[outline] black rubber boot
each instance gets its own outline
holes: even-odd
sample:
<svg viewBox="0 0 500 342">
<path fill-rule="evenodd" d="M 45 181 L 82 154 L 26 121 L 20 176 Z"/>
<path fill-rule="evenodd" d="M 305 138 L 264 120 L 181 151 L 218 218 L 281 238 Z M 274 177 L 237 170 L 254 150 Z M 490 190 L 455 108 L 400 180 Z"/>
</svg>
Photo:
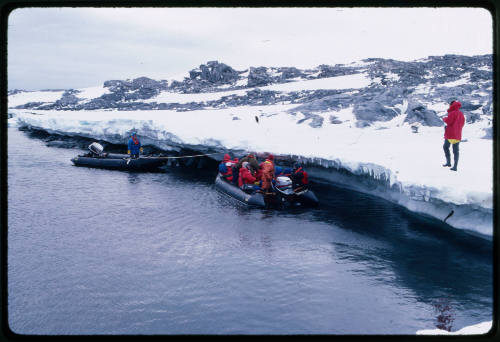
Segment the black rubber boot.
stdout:
<svg viewBox="0 0 500 342">
<path fill-rule="evenodd" d="M 459 143 L 457 143 L 453 145 L 453 150 L 454 162 L 454 166 L 449 170 L 456 171 L 457 171 L 457 167 L 459 158 Z"/>
<path fill-rule="evenodd" d="M 443 147 L 444 152 L 446 160 L 446 164 L 443 164 L 443 167 L 449 167 L 451 166 L 450 157 L 450 153 L 449 148 L 450 144 L 445 138 L 445 141 Z"/>
</svg>

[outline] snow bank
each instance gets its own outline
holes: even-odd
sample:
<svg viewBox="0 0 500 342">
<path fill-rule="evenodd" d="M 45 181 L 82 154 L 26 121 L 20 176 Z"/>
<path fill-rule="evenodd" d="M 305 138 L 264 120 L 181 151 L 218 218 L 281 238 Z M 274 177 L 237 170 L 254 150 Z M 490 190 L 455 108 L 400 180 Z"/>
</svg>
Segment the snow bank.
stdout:
<svg viewBox="0 0 500 342">
<path fill-rule="evenodd" d="M 216 101 L 220 99 L 225 96 L 236 95 L 240 96 L 244 96 L 249 89 L 241 89 L 243 90 L 224 91 L 208 93 L 199 93 L 191 94 L 179 93 L 171 91 L 163 91 L 156 96 L 150 99 L 145 100 L 142 102 L 149 103 L 155 102 L 160 103 L 176 103 L 183 104 L 193 102 L 199 102 Z"/>
<path fill-rule="evenodd" d="M 323 78 L 311 80 L 302 80 L 298 81 L 272 85 L 261 87 L 259 88 L 266 90 L 270 90 L 286 92 L 308 90 L 316 90 L 323 89 L 327 90 L 334 89 L 340 89 L 363 88 L 370 85 L 371 81 L 368 75 L 364 73 L 360 74 L 357 74 L 333 77 Z"/>
<path fill-rule="evenodd" d="M 79 89 L 80 92 L 76 94 L 76 97 L 85 101 L 82 102 L 87 102 L 91 100 L 99 97 L 105 94 L 109 94 L 110 93 L 109 89 L 104 87 L 105 86 L 96 86 L 98 87 L 93 87 L 83 88 Z"/>
<path fill-rule="evenodd" d="M 28 92 L 22 92 L 12 95 L 8 96 L 8 108 L 14 107 L 25 104 L 31 102 L 36 102 L 51 103 L 56 101 L 60 99 L 65 91 L 30 91 Z"/>
<path fill-rule="evenodd" d="M 457 331 L 453 332 L 449 332 L 445 330 L 437 329 L 420 330 L 415 333 L 418 335 L 480 335 L 488 333 L 492 327 L 492 321 L 487 322 L 483 322 L 475 325 L 465 327 Z"/>
<path fill-rule="evenodd" d="M 320 128 L 313 128 L 308 124 L 313 118 L 297 123 L 307 117 L 300 113 L 292 115 L 286 111 L 298 105 L 272 105 L 268 106 L 243 106 L 234 108 L 190 111 L 186 112 L 162 111 L 43 111 L 13 110 L 19 124 L 43 129 L 50 132 L 101 139 L 116 143 L 125 143 L 131 129 L 136 129 L 144 144 L 151 144 L 166 150 L 187 147 L 201 151 L 220 150 L 267 152 L 305 161 L 312 177 L 349 185 L 365 180 L 371 180 L 358 190 L 374 193 L 402 205 L 413 211 L 429 215 L 443 220 L 452 209 L 456 213 L 445 222 L 452 226 L 488 237 L 492 237 L 493 187 L 493 140 L 482 139 L 485 121 L 463 127 L 463 139 L 468 140 L 460 143 L 460 160 L 457 173 L 443 166 L 443 127 L 421 127 L 418 133 L 411 133 L 410 127 L 402 122 L 401 115 L 389 122 L 380 122 L 368 128 L 357 128 L 353 121 L 352 109 L 323 113 L 324 123 Z M 339 124 L 330 124 L 328 119 L 332 114 L 345 120 Z"/>
</svg>

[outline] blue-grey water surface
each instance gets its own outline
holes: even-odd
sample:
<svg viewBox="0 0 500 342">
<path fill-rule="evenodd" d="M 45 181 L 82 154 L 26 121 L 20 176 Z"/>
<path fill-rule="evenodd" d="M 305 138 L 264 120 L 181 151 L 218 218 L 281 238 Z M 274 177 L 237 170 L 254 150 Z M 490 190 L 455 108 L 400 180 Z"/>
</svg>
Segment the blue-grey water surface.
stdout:
<svg viewBox="0 0 500 342">
<path fill-rule="evenodd" d="M 30 138 L 14 128 L 8 128 L 8 319 L 10 329 L 19 334 L 399 334 L 413 334 L 420 329 L 444 328 L 453 330 L 492 319 L 492 242 L 461 233 L 435 221 L 417 216 L 389 202 L 348 190 L 316 184 L 314 189 L 321 203 L 319 208 L 282 211 L 244 208 L 217 192 L 213 187 L 214 175 L 171 169 L 163 173 L 131 173 L 71 166 L 70 159 L 82 150 L 47 147 L 44 142 Z"/>
</svg>

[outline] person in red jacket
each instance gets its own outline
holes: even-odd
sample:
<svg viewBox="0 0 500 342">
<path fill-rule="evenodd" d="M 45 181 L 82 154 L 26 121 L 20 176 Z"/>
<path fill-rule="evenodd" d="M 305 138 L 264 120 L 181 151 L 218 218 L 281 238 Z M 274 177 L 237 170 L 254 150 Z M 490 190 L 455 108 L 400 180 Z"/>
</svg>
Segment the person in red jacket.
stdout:
<svg viewBox="0 0 500 342">
<path fill-rule="evenodd" d="M 238 183 L 239 187 L 243 189 L 246 185 L 251 184 L 253 189 L 253 185 L 256 180 L 256 179 L 251 173 L 249 169 L 249 163 L 245 161 L 245 162 L 242 163 L 242 166 L 239 171 Z"/>
<path fill-rule="evenodd" d="M 452 101 L 448 110 L 447 109 L 448 115 L 442 119 L 446 124 L 444 137 L 445 141 L 443 147 L 446 159 L 446 163 L 442 166 L 447 167 L 451 167 L 450 158 L 450 153 L 449 149 L 450 145 L 452 145 L 454 160 L 454 165 L 449 169 L 457 172 L 457 166 L 459 158 L 459 144 L 461 140 L 462 134 L 462 129 L 465 123 L 465 119 L 464 114 L 460 111 L 461 103 L 458 101 Z"/>
<path fill-rule="evenodd" d="M 223 178 L 229 182 L 233 181 L 232 180 L 232 164 L 231 158 L 229 154 L 225 154 L 224 157 L 223 161 L 219 164 L 219 172 Z"/>
</svg>

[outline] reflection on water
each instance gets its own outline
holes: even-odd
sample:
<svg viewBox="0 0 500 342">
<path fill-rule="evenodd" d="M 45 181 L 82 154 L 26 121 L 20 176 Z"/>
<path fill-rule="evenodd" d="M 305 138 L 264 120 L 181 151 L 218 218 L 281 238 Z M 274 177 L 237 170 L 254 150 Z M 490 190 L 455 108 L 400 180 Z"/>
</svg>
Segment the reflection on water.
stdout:
<svg viewBox="0 0 500 342">
<path fill-rule="evenodd" d="M 433 303 L 436 313 L 438 314 L 436 328 L 443 330 L 450 331 L 452 330 L 452 326 L 454 319 L 454 315 L 452 307 L 448 299 L 440 298 L 434 305 Z"/>
</svg>

